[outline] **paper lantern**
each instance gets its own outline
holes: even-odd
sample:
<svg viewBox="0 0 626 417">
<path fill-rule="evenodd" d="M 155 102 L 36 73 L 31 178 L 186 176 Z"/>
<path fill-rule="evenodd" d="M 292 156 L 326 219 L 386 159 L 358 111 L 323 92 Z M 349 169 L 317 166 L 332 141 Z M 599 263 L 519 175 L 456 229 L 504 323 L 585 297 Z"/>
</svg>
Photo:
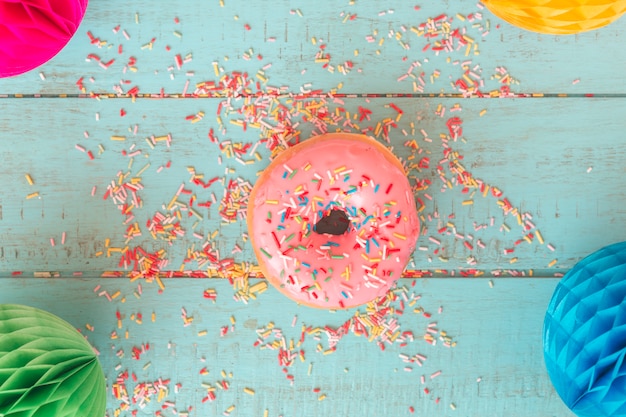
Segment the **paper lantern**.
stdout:
<svg viewBox="0 0 626 417">
<path fill-rule="evenodd" d="M 544 357 L 547 369 L 556 391 L 568 407 L 580 417 L 626 416 L 626 315 L 626 241 L 608 246 L 583 259 L 565 275 L 557 286 L 548 307 L 543 330 Z"/>
<path fill-rule="evenodd" d="M 0 78 L 21 74 L 42 65 L 56 55 L 69 41 L 76 31 L 83 17 L 89 0 L 0 0 Z"/>
<path fill-rule="evenodd" d="M 103 373 L 93 349 L 81 334 L 68 323 L 53 315 L 44 311 L 20 305 L 0 304 L 0 417 L 104 417 L 106 404 L 106 387 Z"/>
<path fill-rule="evenodd" d="M 617 19 L 626 12 L 626 0 L 483 0 L 484 4 L 492 13 L 511 24 L 520 28 L 535 32 L 558 35 L 578 33 L 596 29 L 607 25 Z"/>
</svg>

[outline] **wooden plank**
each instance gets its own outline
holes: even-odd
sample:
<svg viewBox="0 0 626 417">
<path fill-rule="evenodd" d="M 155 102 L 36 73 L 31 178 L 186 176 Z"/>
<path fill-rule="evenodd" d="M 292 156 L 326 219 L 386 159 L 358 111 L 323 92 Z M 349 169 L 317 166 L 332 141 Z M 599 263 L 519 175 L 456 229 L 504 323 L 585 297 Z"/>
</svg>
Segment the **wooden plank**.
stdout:
<svg viewBox="0 0 626 417">
<path fill-rule="evenodd" d="M 219 100 L 85 100 L 14 99 L 0 114 L 0 128 L 9 138 L 0 145 L 5 156 L 0 179 L 3 184 L 0 265 L 1 273 L 44 271 L 99 273 L 108 270 L 121 270 L 118 251 L 106 256 L 109 247 L 141 246 L 148 251 L 167 250 L 170 263 L 166 269 L 179 270 L 190 246 L 210 241 L 224 257 L 252 263 L 254 257 L 242 234 L 247 230 L 241 217 L 228 219 L 220 215 L 220 205 L 230 180 L 253 184 L 257 173 L 268 165 L 270 151 L 262 144 L 256 148 L 261 159 L 257 160 L 249 148 L 238 161 L 226 148 L 258 142 L 266 133 L 251 126 L 245 131 L 229 121 L 245 119 L 237 111 L 244 101 L 231 102 L 230 113 L 221 112 L 223 132 L 216 120 Z M 624 111 L 613 99 L 468 100 L 460 108 L 454 99 L 350 99 L 325 105 L 329 113 L 341 115 L 334 123 L 327 119 L 328 129 L 344 128 L 374 134 L 379 123 L 399 117 L 390 102 L 403 111 L 402 117 L 389 130 L 389 142 L 397 156 L 411 164 L 410 181 L 429 180 L 431 185 L 415 192 L 425 208 L 421 211 L 425 229 L 409 269 L 462 271 L 468 269 L 509 274 L 534 269 L 536 274 L 562 273 L 583 257 L 605 245 L 624 239 L 618 226 L 626 221 L 620 190 L 626 185 L 623 160 L 626 156 L 622 138 Z M 140 177 L 142 208 L 128 210 L 136 215 L 130 222 L 122 207 L 106 196 L 107 187 L 131 180 Z M 168 243 L 165 235 L 152 237 L 145 223 L 157 213 L 183 215 L 180 226 L 186 233 Z M 320 128 L 301 119 L 305 111 L 293 111 L 293 122 L 304 139 Z M 191 193 L 177 199 L 186 206 L 195 194 L 195 214 L 169 205 L 182 184 Z M 352 119 L 353 128 L 344 125 L 347 113 L 336 113 L 338 108 L 357 116 L 359 105 L 374 110 L 369 120 Z M 459 116 L 463 133 L 455 142 L 450 136 L 449 121 Z M 468 178 L 491 186 L 488 190 L 458 182 L 459 172 L 470 172 Z M 282 102 L 290 109 L 323 104 L 309 100 L 297 104 L 286 98 Z M 128 241 L 124 234 L 135 222 L 143 234 Z M 203 185 L 218 177 L 209 188 L 193 183 L 190 169 L 202 178 Z M 196 124 L 185 118 L 204 111 L 207 115 Z M 416 163 L 426 155 L 431 161 L 421 169 Z M 197 202 L 213 202 L 210 208 L 197 206 Z M 278 122 L 269 115 L 264 120 L 274 126 Z M 520 226 L 516 213 L 526 213 Z M 130 191 L 124 203 L 134 204 Z M 245 205 L 245 191 L 236 203 Z M 216 144 L 207 135 L 213 128 Z M 30 175 L 35 184 L 29 185 L 25 175 Z M 124 136 L 126 140 L 111 140 L 112 136 Z M 492 190 L 499 189 L 503 195 L 495 197 Z M 477 264 L 471 265 L 467 256 L 473 256 Z M 197 266 L 192 263 L 183 267 L 194 270 Z M 386 144 L 381 128 L 378 138 Z M 163 139 L 150 144 L 152 136 Z M 128 113 L 120 118 L 120 108 Z M 65 231 L 66 243 L 60 244 Z"/>
<path fill-rule="evenodd" d="M 82 331 L 97 349 L 109 383 L 108 412 L 111 416 L 121 403 L 112 395 L 111 384 L 125 371 L 136 376 L 137 382 L 129 377 L 125 384 L 130 393 L 143 382 L 170 379 L 168 394 L 159 402 L 156 395 L 141 413 L 153 413 L 170 400 L 179 412 L 190 406 L 193 410 L 190 415 L 218 415 L 234 404 L 236 408 L 231 415 L 261 415 L 267 408 L 269 416 L 366 415 L 429 415 L 446 416 L 469 415 L 500 416 L 506 414 L 543 417 L 571 415 L 553 390 L 543 364 L 541 332 L 545 308 L 557 283 L 557 279 L 499 279 L 491 289 L 487 279 L 422 279 L 406 289 L 407 298 L 422 295 L 410 309 L 407 305 L 402 315 L 387 315 L 397 319 L 401 330 L 415 333 L 415 341 L 387 343 L 384 352 L 375 342 L 351 333 L 340 339 L 333 354 L 323 354 L 316 345 L 329 346 L 325 333 L 317 340 L 308 334 L 300 347 L 305 353 L 304 363 L 298 359 L 284 371 L 277 361 L 277 351 L 252 346 L 259 337 L 256 330 L 265 328 L 271 322 L 282 331 L 288 345 L 290 339 L 300 340 L 301 325 L 338 327 L 355 314 L 354 309 L 335 313 L 298 306 L 271 288 L 246 304 L 232 300 L 233 288 L 224 280 L 171 279 L 166 281 L 166 290 L 160 295 L 155 284 L 142 283 L 141 295 L 134 296 L 139 284 L 123 279 L 33 279 L 3 278 L 0 303 L 21 303 L 44 309 L 60 316 Z M 458 343 L 452 348 L 425 343 L 421 336 L 432 322 L 438 329 L 446 331 Z M 216 401 L 202 403 L 204 382 L 216 387 Z M 426 355 L 422 368 L 414 363 L 405 363 L 399 355 Z M 214 288 L 218 294 L 215 304 L 201 296 L 206 288 Z M 150 348 L 133 360 L 133 348 L 141 349 L 143 343 Z M 217 388 L 216 381 L 228 380 L 230 387 L 227 391 Z M 182 307 L 193 320 L 187 327 L 181 316 Z M 419 307 L 434 315 L 429 319 L 412 310 Z M 97 293 L 121 294 L 111 302 Z M 255 395 L 244 394 L 244 388 L 253 388 Z M 231 329 L 220 338 L 223 325 Z M 183 384 L 178 393 L 173 392 L 176 383 Z M 293 384 L 285 377 L 293 374 Z M 207 329 L 207 336 L 197 335 Z M 439 370 L 441 374 L 430 379 Z"/>
<path fill-rule="evenodd" d="M 415 4 L 393 5 L 376 2 L 358 2 L 338 8 L 336 4 L 278 1 L 269 6 L 263 1 L 247 2 L 244 7 L 233 1 L 208 5 L 200 0 L 170 0 L 167 7 L 139 1 L 130 8 L 125 1 L 91 2 L 76 36 L 62 52 L 49 63 L 23 76 L 0 80 L 0 94 L 78 94 L 77 80 L 81 79 L 86 92 L 112 93 L 138 86 L 142 94 L 165 92 L 175 94 L 192 91 L 196 83 L 220 78 L 214 72 L 213 61 L 226 71 L 246 71 L 253 77 L 262 67 L 270 85 L 298 93 L 306 85 L 327 92 L 342 86 L 340 93 L 414 93 L 413 84 L 423 71 L 424 93 L 459 93 L 453 84 L 469 70 L 483 80 L 482 92 L 500 89 L 503 75 L 495 69 L 503 67 L 513 80 L 512 91 L 525 93 L 602 94 L 626 94 L 626 78 L 621 70 L 626 64 L 626 52 L 617 46 L 626 26 L 624 18 L 602 29 L 573 36 L 551 36 L 535 34 L 509 25 L 478 6 L 476 1 L 424 2 L 417 11 Z M 451 39 L 453 52 L 435 51 L 437 41 L 442 43 Z M 425 37 L 419 30 L 421 24 L 432 26 L 431 34 L 440 31 L 439 35 Z M 420 64 L 411 71 L 415 77 L 398 81 L 409 69 L 414 61 Z M 456 29 L 466 38 L 449 36 Z M 450 29 L 440 29 L 447 18 Z M 176 54 L 185 62 L 178 68 Z M 325 54 L 330 54 L 330 62 L 323 62 Z M 464 45 L 471 41 L 470 50 Z"/>
</svg>

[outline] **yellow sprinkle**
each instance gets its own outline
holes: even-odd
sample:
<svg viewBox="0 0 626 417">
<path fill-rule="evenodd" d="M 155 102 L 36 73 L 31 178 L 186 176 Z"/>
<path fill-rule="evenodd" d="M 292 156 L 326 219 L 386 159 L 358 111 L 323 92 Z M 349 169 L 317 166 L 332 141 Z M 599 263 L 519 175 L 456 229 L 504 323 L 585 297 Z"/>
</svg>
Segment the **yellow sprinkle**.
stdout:
<svg viewBox="0 0 626 417">
<path fill-rule="evenodd" d="M 253 389 L 246 387 L 243 389 L 244 393 L 245 393 L 249 395 L 255 395 L 255 391 Z"/>
<path fill-rule="evenodd" d="M 480 118 L 481 117 L 485 114 L 486 114 L 487 110 L 485 109 L 483 109 L 479 114 Z"/>
<path fill-rule="evenodd" d="M 111 295 L 111 299 L 114 299 L 118 297 L 121 293 L 119 290 L 117 291 L 113 294 Z"/>
<path fill-rule="evenodd" d="M 539 244 L 544 244 L 544 241 L 542 236 L 540 232 L 538 231 L 540 230 L 536 230 L 535 233 L 539 242 L 541 243 Z"/>
<path fill-rule="evenodd" d="M 278 204 L 278 200 L 265 200 L 265 203 L 268 204 L 276 205 Z"/>
<path fill-rule="evenodd" d="M 35 197 L 38 197 L 39 195 L 38 191 L 30 194 L 29 193 L 26 197 L 26 199 L 31 199 Z"/>
<path fill-rule="evenodd" d="M 326 394 L 322 394 L 318 397 L 318 401 L 322 401 L 326 398 Z"/>
<path fill-rule="evenodd" d="M 261 281 L 253 285 L 249 288 L 250 293 L 258 293 L 262 292 L 266 290 L 268 286 L 266 281 Z"/>
<path fill-rule="evenodd" d="M 162 281 L 159 276 L 156 276 L 155 278 L 160 289 L 163 290 L 165 289 L 164 284 L 163 285 Z"/>
<path fill-rule="evenodd" d="M 402 240 L 406 240 L 406 236 L 396 232 L 395 233 L 394 231 L 393 236 Z"/>
<path fill-rule="evenodd" d="M 154 312 L 152 312 L 151 318 L 152 322 L 155 322 L 156 318 L 156 313 Z"/>
<path fill-rule="evenodd" d="M 124 136 L 119 136 L 113 135 L 112 137 L 111 135 L 111 140 L 118 141 L 125 141 L 126 139 L 126 137 Z"/>
<path fill-rule="evenodd" d="M 32 186 L 34 183 L 30 175 L 29 174 L 25 174 L 25 177 L 28 183 Z"/>
<path fill-rule="evenodd" d="M 473 200 L 466 200 L 462 202 L 462 205 L 473 205 Z"/>
<path fill-rule="evenodd" d="M 138 177 L 142 175 L 142 173 L 150 167 L 150 163 L 148 163 L 135 175 Z"/>
<path fill-rule="evenodd" d="M 557 263 L 557 259 L 555 259 L 551 261 L 548 265 L 548 267 L 552 267 Z"/>
</svg>

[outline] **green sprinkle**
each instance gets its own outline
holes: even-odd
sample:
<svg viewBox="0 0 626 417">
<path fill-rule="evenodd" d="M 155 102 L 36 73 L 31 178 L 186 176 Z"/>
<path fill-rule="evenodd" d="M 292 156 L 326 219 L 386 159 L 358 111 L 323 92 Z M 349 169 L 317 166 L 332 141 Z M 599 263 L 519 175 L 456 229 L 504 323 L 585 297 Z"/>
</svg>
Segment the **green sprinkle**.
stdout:
<svg viewBox="0 0 626 417">
<path fill-rule="evenodd" d="M 260 249 L 262 253 L 266 256 L 271 259 L 272 257 L 265 249 L 261 247 Z"/>
</svg>

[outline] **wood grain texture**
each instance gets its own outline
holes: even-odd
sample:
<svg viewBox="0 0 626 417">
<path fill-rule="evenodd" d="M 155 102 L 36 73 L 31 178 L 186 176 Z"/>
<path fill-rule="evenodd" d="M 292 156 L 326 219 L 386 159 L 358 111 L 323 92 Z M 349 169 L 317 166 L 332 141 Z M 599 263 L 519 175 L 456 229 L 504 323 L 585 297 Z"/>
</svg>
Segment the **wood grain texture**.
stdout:
<svg viewBox="0 0 626 417">
<path fill-rule="evenodd" d="M 77 34 L 65 49 L 49 63 L 21 76 L 0 80 L 0 185 L 0 303 L 23 303 L 54 312 L 81 330 L 99 351 L 109 384 L 108 416 L 159 415 L 203 416 L 222 415 L 234 405 L 230 416 L 339 416 L 571 416 L 552 388 L 543 364 L 541 332 L 545 308 L 559 277 L 583 257 L 605 245 L 624 239 L 625 148 L 623 137 L 626 49 L 620 47 L 626 28 L 625 18 L 597 31 L 562 37 L 533 34 L 504 23 L 472 0 L 394 4 L 379 1 L 331 2 L 169 0 L 165 2 L 92 1 Z M 407 164 L 425 226 L 409 270 L 425 270 L 436 278 L 400 280 L 406 296 L 423 296 L 408 308 L 396 300 L 386 319 L 397 319 L 402 329 L 415 333 L 416 341 L 388 344 L 383 351 L 376 342 L 349 333 L 329 355 L 327 334 L 305 335 L 304 359 L 282 369 L 277 351 L 253 346 L 271 322 L 297 345 L 303 325 L 337 328 L 356 314 L 354 310 L 331 313 L 297 306 L 270 288 L 247 303 L 235 300 L 239 295 L 225 279 L 164 279 L 164 291 L 154 283 L 101 276 L 129 273 L 119 257 L 125 247 L 165 252 L 164 272 L 218 270 L 217 266 L 186 261 L 190 252 L 208 243 L 219 256 L 247 266 L 255 262 L 242 216 L 224 220 L 219 206 L 231 183 L 252 184 L 272 153 L 264 144 L 269 133 L 253 126 L 241 127 L 250 103 L 274 106 L 262 119 L 279 131 L 276 107 L 282 104 L 292 118 L 293 142 L 327 130 L 365 131 L 387 145 Z M 169 377 L 167 395 L 123 410 L 112 385 L 123 380 L 132 396 L 133 388 Z M 181 232 L 174 240 L 151 236 L 145 225 L 156 213 L 180 215 Z M 105 197 L 108 186 L 138 182 L 141 204 L 126 217 L 127 206 Z M 214 98 L 194 98 L 201 82 L 222 82 L 238 72 L 253 81 L 247 88 L 217 88 Z M 197 215 L 169 206 L 182 184 L 198 202 L 214 202 L 210 208 L 195 206 Z M 434 323 L 457 341 L 455 348 L 427 345 L 421 335 Z M 237 160 L 231 152 L 233 144 L 258 146 Z M 425 354 L 423 367 L 403 362 L 400 355 Z M 206 188 L 192 182 L 194 173 L 216 181 Z M 466 98 L 479 92 L 494 97 L 526 95 L 530 98 Z M 218 291 L 216 304 L 202 296 L 207 288 Z M 227 277 L 253 285 L 262 281 L 240 275 Z M 205 401 L 208 386 L 216 387 L 216 401 Z M 142 233 L 129 239 L 129 227 L 136 223 Z M 324 116 L 310 117 L 314 106 L 325 109 Z M 227 380 L 231 389 L 221 390 L 216 383 Z M 478 86 L 464 95 L 464 82 Z M 481 273 L 485 278 L 451 278 Z M 450 50 L 434 51 L 449 40 Z M 415 306 L 434 314 L 429 320 Z M 373 111 L 368 120 L 359 108 Z M 388 135 L 376 129 L 386 123 Z M 47 274 L 58 278 L 33 279 Z"/>
<path fill-rule="evenodd" d="M 450 85 L 464 74 L 459 62 L 471 61 L 470 67 L 481 73 L 486 81 L 483 91 L 498 89 L 498 82 L 491 79 L 497 67 L 505 67 L 520 84 L 512 86 L 515 91 L 526 93 L 626 94 L 626 80 L 622 70 L 626 62 L 626 54 L 618 45 L 618 40 L 626 25 L 624 18 L 600 30 L 570 36 L 540 35 L 510 26 L 471 0 L 424 2 L 417 11 L 414 4 L 391 5 L 374 1 L 363 1 L 339 5 L 332 1 L 293 4 L 285 0 L 273 2 L 271 8 L 262 2 L 225 1 L 223 7 L 201 1 L 170 0 L 167 7 L 141 2 L 130 5 L 120 0 L 91 2 L 77 34 L 63 51 L 46 65 L 21 77 L 0 80 L 0 94 L 78 94 L 76 83 L 82 76 L 87 91 L 115 93 L 121 79 L 139 87 L 142 93 L 182 93 L 187 79 L 193 84 L 214 78 L 213 61 L 229 71 L 248 71 L 251 75 L 269 63 L 273 67 L 267 71 L 270 85 L 287 87 L 289 91 L 298 92 L 303 84 L 312 83 L 314 88 L 329 91 L 343 84 L 342 91 L 348 93 L 413 93 L 411 80 L 397 81 L 408 69 L 412 62 L 419 62 L 424 73 L 426 93 L 459 92 Z M 434 53 L 430 48 L 447 36 L 428 38 L 410 31 L 442 15 L 448 18 L 451 32 L 457 29 L 476 44 L 478 54 L 454 43 L 451 52 Z M 323 43 L 336 70 L 332 73 L 314 60 Z M 178 69 L 175 63 L 176 53 L 184 57 L 191 53 L 193 59 Z M 104 64 L 115 60 L 106 70 L 94 59 L 87 60 L 88 54 L 96 54 Z M 354 64 L 351 71 L 343 73 L 337 68 L 348 60 Z M 130 57 L 136 58 L 136 73 L 127 68 Z M 439 79 L 431 83 L 430 78 L 436 71 Z"/>
<path fill-rule="evenodd" d="M 108 270 L 125 270 L 118 265 L 119 255 L 96 256 L 97 251 L 106 253 L 105 241 L 110 238 L 112 247 L 136 246 L 167 251 L 172 270 L 177 270 L 191 245 L 208 240 L 206 236 L 220 232 L 213 240 L 226 258 L 237 245 L 243 252 L 232 255 L 239 261 L 254 261 L 252 250 L 242 237 L 246 223 L 240 218 L 229 224 L 219 213 L 219 204 L 229 181 L 238 179 L 253 184 L 257 173 L 269 164 L 269 152 L 263 145 L 256 148 L 264 156 L 260 162 L 249 154 L 242 157 L 256 162 L 246 166 L 224 153 L 220 143 L 234 142 L 254 144 L 263 135 L 259 129 L 244 130 L 227 122 L 241 117 L 235 112 L 222 118 L 227 130 L 217 144 L 208 140 L 209 129 L 219 129 L 215 114 L 221 100 L 149 100 L 27 99 L 15 99 L 0 116 L 0 126 L 9 139 L 0 144 L 5 160 L 1 173 L 5 193 L 0 197 L 2 246 L 0 261 L 2 273 L 38 270 L 98 274 Z M 435 115 L 437 108 L 451 108 L 460 101 L 452 99 L 345 99 L 341 104 L 327 103 L 330 113 L 340 107 L 355 114 L 359 105 L 374 109 L 373 119 L 349 130 L 356 132 L 373 127 L 396 112 L 388 104 L 399 106 L 406 114 L 390 132 L 388 144 L 403 161 L 412 165 L 425 154 L 432 160 L 426 169 L 412 168 L 409 173 L 413 185 L 417 179 L 431 181 L 432 186 L 414 193 L 425 205 L 421 213 L 424 226 L 410 269 L 439 270 L 477 269 L 488 273 L 507 270 L 534 271 L 537 275 L 564 272 L 589 253 L 623 238 L 621 225 L 626 221 L 620 190 L 626 185 L 623 161 L 626 156 L 622 140 L 624 111 L 615 105 L 615 99 L 465 100 L 457 114 L 463 118 L 463 138 L 456 141 L 441 141 L 440 134 L 448 135 L 448 115 Z M 176 213 L 165 208 L 182 184 L 195 196 L 198 202 L 216 200 L 212 208 L 196 207 L 199 217 L 193 216 L 181 222 L 186 233 L 169 242 L 152 236 L 144 224 L 157 213 Z M 103 199 L 111 182 L 116 183 L 120 172 L 135 176 L 141 172 L 143 189 L 137 192 L 143 202 L 131 223 L 111 199 Z M 497 198 L 455 182 L 450 188 L 441 178 L 454 182 L 455 176 L 443 161 L 449 148 L 458 153 L 456 161 L 477 179 L 502 190 L 504 196 Z M 527 232 L 514 215 L 504 213 L 500 204 L 505 197 L 521 213 L 528 213 L 546 243 L 520 241 Z M 207 179 L 220 178 L 207 190 L 190 182 L 190 168 Z M 143 235 L 127 241 L 124 230 L 137 221 Z M 315 124 L 303 122 L 299 127 L 303 140 L 316 132 Z M 152 149 L 145 139 L 170 134 L 170 147 L 161 141 Z M 203 110 L 208 115 L 198 123 L 186 122 L 185 117 Z M 415 138 L 420 154 L 405 144 Z M 94 155 L 93 160 L 75 146 L 79 145 Z M 110 140 L 115 134 L 127 137 L 124 141 Z M 469 266 L 467 256 L 474 256 L 478 263 Z M 29 174 L 36 183 L 29 185 L 24 174 Z M 474 246 L 471 251 L 464 244 L 466 239 Z M 65 231 L 66 244 L 59 244 Z M 51 106 L 57 107 L 55 112 L 46 111 Z M 27 199 L 35 191 L 39 197 Z M 122 107 L 128 115 L 120 117 Z M 476 246 L 479 239 L 486 247 Z"/>
<path fill-rule="evenodd" d="M 169 378 L 171 391 L 160 403 L 154 399 L 139 415 L 151 415 L 167 401 L 174 402 L 178 411 L 193 406 L 192 416 L 220 415 L 232 404 L 236 405 L 233 416 L 262 415 L 266 408 L 269 416 L 299 417 L 340 415 L 397 416 L 423 415 L 444 416 L 513 416 L 562 417 L 571 415 L 554 392 L 544 368 L 541 344 L 541 329 L 546 306 L 558 279 L 502 279 L 490 288 L 487 279 L 423 279 L 408 287 L 408 294 L 422 295 L 413 308 L 421 307 L 434 315 L 429 320 L 408 308 L 398 318 L 402 331 L 411 331 L 416 335 L 415 342 L 387 344 L 384 351 L 364 337 L 349 334 L 341 339 L 331 355 L 317 351 L 317 344 L 328 345 L 327 337 L 323 334 L 318 342 L 308 335 L 300 347 L 305 353 L 305 362 L 298 360 L 286 371 L 295 378 L 291 385 L 277 360 L 277 352 L 252 346 L 259 337 L 256 331 L 273 322 L 288 340 L 299 340 L 302 325 L 337 327 L 354 314 L 355 310 L 332 313 L 298 306 L 271 288 L 247 304 L 231 300 L 232 289 L 225 280 L 167 279 L 165 292 L 159 295 L 157 285 L 143 283 L 140 299 L 133 295 L 139 284 L 119 279 L 102 280 L 96 293 L 94 279 L 28 279 L 6 278 L 1 281 L 0 303 L 22 303 L 44 309 L 58 315 L 83 331 L 97 349 L 110 386 L 123 371 L 135 372 L 137 382 L 127 381 L 129 391 L 142 382 Z M 455 347 L 431 346 L 420 338 L 432 321 L 459 342 Z M 216 401 L 201 403 L 206 392 L 201 385 L 226 379 L 231 383 L 229 390 L 217 390 Z M 399 354 L 411 356 L 419 353 L 427 357 L 422 366 L 404 363 Z M 202 298 L 202 291 L 213 287 L 217 292 L 217 304 Z M 150 343 L 150 350 L 132 360 L 132 348 Z M 112 302 L 96 295 L 102 291 L 122 294 Z M 109 416 L 120 405 L 109 390 Z M 195 320 L 185 328 L 181 314 L 181 307 Z M 235 322 L 234 330 L 220 338 L 221 326 L 231 326 L 231 316 Z M 175 383 L 183 384 L 177 395 L 172 391 Z M 254 388 L 254 397 L 244 393 L 244 388 Z M 144 315 L 142 325 L 136 322 L 137 313 Z M 117 325 L 116 312 L 120 313 L 122 328 Z M 223 370 L 234 375 L 224 378 L 220 375 Z M 430 375 L 438 371 L 442 373 L 431 380 Z M 206 367 L 209 373 L 201 376 L 200 371 Z M 153 310 L 156 314 L 155 322 L 150 319 Z M 322 394 L 327 396 L 322 402 L 317 399 Z M 171 414 L 171 408 L 163 411 L 163 415 Z M 197 335 L 207 329 L 207 336 Z M 117 331 L 118 339 L 110 338 Z M 292 327 L 295 315 L 298 323 Z"/>
</svg>

